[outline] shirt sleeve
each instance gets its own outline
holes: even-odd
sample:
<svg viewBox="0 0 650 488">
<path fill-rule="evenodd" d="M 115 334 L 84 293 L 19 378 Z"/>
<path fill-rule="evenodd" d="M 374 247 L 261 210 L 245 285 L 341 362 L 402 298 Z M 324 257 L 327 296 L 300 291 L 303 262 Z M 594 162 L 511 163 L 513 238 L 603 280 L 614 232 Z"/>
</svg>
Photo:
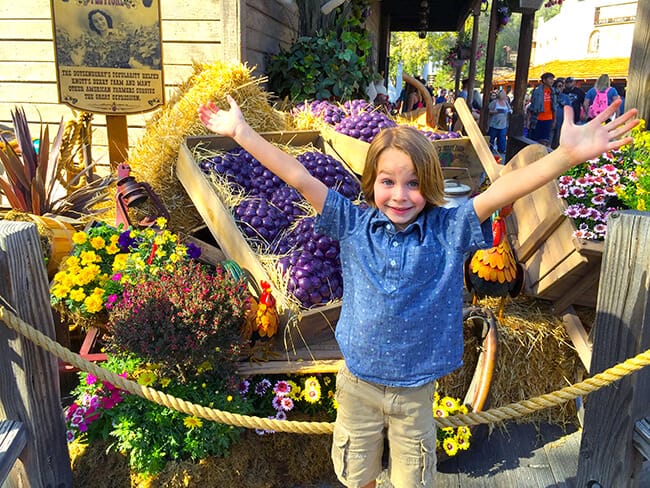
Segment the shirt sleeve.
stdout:
<svg viewBox="0 0 650 488">
<path fill-rule="evenodd" d="M 440 235 L 443 245 L 446 243 L 456 248 L 463 253 L 481 248 L 487 248 L 492 247 L 492 232 L 490 219 L 486 219 L 483 223 L 480 223 L 473 204 L 473 199 L 470 199 L 458 207 L 447 208 L 441 207 L 437 209 L 440 213 Z"/>
<path fill-rule="evenodd" d="M 342 240 L 346 235 L 353 224 L 354 220 L 353 203 L 334 190 L 328 188 L 328 191 L 322 213 L 315 218 L 314 229 L 315 232 L 324 234 L 336 240 Z"/>
</svg>

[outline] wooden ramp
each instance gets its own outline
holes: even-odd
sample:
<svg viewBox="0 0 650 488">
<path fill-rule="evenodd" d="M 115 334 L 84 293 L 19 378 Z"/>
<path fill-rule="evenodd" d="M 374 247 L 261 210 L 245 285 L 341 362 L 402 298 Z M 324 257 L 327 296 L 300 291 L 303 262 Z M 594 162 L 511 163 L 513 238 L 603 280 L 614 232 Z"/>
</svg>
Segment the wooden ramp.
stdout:
<svg viewBox="0 0 650 488">
<path fill-rule="evenodd" d="M 538 428 L 531 424 L 508 424 L 506 430 L 496 429 L 482 440 L 474 439 L 475 444 L 467 451 L 439 464 L 435 487 L 442 488 L 577 488 L 576 483 L 579 451 L 582 431 L 568 426 L 565 432 L 560 426 L 545 424 Z M 637 486 L 642 487 L 650 487 L 650 467 L 647 460 Z M 341 483 L 315 483 L 292 488 L 344 488 Z M 379 479 L 381 488 L 392 488 L 385 471 Z"/>
</svg>

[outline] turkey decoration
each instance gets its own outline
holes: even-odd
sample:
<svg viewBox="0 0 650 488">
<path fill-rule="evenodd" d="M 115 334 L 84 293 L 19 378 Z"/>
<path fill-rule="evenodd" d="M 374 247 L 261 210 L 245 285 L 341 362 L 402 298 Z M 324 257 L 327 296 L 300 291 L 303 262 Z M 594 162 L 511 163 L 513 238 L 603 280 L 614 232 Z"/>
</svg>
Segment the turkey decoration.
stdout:
<svg viewBox="0 0 650 488">
<path fill-rule="evenodd" d="M 490 297 L 501 297 L 497 316 L 500 321 L 503 317 L 503 312 L 507 296 L 516 297 L 524 287 L 524 268 L 518 263 L 508 242 L 504 217 L 509 213 L 509 209 L 503 209 L 493 215 L 492 231 L 494 247 L 477 251 L 465 261 L 464 267 L 465 279 L 465 285 L 473 297 L 474 304 L 479 298 Z"/>
</svg>

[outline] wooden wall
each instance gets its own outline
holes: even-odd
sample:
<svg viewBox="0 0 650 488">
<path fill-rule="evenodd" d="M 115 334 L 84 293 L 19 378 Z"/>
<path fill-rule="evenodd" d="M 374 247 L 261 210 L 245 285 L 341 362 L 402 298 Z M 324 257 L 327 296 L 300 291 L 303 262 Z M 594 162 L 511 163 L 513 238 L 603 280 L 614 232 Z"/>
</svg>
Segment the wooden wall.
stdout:
<svg viewBox="0 0 650 488">
<path fill-rule="evenodd" d="M 163 67 L 166 95 L 168 99 L 178 85 L 190 76 L 192 61 L 209 62 L 220 60 L 247 61 L 250 66 L 257 66 L 256 74 L 261 74 L 266 64 L 267 55 L 278 51 L 280 45 L 292 43 L 299 27 L 299 18 L 295 0 L 203 0 L 169 1 L 161 0 Z M 10 110 L 18 105 L 25 109 L 33 129 L 37 134 L 39 120 L 56 125 L 63 116 L 66 121 L 75 117 L 71 108 L 58 102 L 50 0 L 4 1 L 0 2 L 0 124 L 11 126 Z M 105 116 L 97 114 L 93 120 L 93 158 L 101 164 L 107 164 L 107 141 Z M 136 144 L 146 122 L 154 113 L 127 116 L 129 145 Z"/>
</svg>

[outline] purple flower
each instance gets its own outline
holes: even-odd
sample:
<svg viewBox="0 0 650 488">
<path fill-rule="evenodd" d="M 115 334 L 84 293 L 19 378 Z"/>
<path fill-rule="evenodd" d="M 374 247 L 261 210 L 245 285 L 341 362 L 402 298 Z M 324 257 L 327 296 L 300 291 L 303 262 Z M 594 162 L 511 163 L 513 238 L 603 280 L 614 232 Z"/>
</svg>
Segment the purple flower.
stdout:
<svg viewBox="0 0 650 488">
<path fill-rule="evenodd" d="M 242 380 L 239 384 L 239 392 L 242 396 L 247 394 L 249 390 L 250 385 L 250 381 L 248 380 Z"/>
<path fill-rule="evenodd" d="M 135 239 L 130 237 L 131 231 L 127 230 L 119 234 L 118 241 L 118 245 L 123 252 L 127 251 L 132 247 L 133 247 L 135 243 Z"/>
<path fill-rule="evenodd" d="M 187 248 L 186 253 L 189 258 L 194 259 L 198 259 L 200 256 L 202 251 L 201 247 L 198 246 L 191 242 L 187 244 Z"/>
<path fill-rule="evenodd" d="M 263 396 L 271 385 L 270 381 L 266 378 L 262 380 L 255 386 L 255 393 L 259 396 Z"/>
</svg>

